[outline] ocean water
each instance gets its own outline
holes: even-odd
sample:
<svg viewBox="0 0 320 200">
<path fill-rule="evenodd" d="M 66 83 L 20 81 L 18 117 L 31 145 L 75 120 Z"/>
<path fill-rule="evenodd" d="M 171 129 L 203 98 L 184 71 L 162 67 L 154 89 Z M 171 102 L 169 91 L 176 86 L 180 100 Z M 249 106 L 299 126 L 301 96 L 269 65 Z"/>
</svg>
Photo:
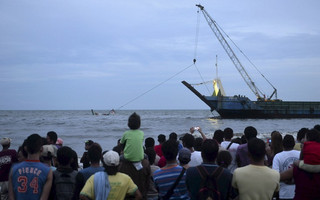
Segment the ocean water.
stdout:
<svg viewBox="0 0 320 200">
<path fill-rule="evenodd" d="M 84 142 L 90 139 L 100 144 L 105 151 L 113 148 L 117 144 L 117 140 L 121 138 L 124 132 L 128 130 L 127 121 L 129 116 L 134 112 L 138 113 L 141 117 L 141 129 L 145 134 L 145 138 L 149 137 L 153 137 L 157 143 L 157 136 L 164 133 L 167 137 L 171 132 L 175 132 L 180 136 L 188 132 L 191 126 L 200 126 L 205 134 L 211 138 L 215 130 L 231 127 L 237 135 L 241 135 L 245 127 L 250 126 L 254 126 L 258 131 L 260 138 L 269 138 L 272 131 L 276 130 L 284 134 L 291 134 L 295 136 L 298 130 L 303 127 L 311 128 L 315 125 L 320 123 L 320 119 L 216 119 L 211 117 L 215 116 L 208 110 L 122 110 L 118 111 L 113 115 L 92 115 L 91 110 L 72 110 L 54 111 L 50 110 L 42 111 L 0 111 L 0 137 L 10 137 L 12 140 L 11 148 L 17 149 L 30 134 L 37 133 L 45 138 L 48 131 L 56 131 L 59 137 L 63 139 L 64 144 L 72 148 L 81 156 L 84 151 Z M 107 111 L 95 111 L 99 113 L 107 113 Z"/>
</svg>

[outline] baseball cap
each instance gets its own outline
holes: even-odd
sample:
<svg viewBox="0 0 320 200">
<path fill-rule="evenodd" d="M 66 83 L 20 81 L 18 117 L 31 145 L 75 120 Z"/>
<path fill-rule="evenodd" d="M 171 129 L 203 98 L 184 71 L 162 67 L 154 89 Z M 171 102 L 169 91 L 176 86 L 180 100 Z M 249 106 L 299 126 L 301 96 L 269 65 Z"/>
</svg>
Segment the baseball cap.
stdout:
<svg viewBox="0 0 320 200">
<path fill-rule="evenodd" d="M 63 145 L 63 140 L 60 138 L 58 138 L 56 142 L 57 145 Z"/>
<path fill-rule="evenodd" d="M 189 162 L 191 158 L 191 152 L 190 150 L 186 148 L 182 148 L 179 152 L 178 157 L 179 160 L 185 162 Z"/>
<path fill-rule="evenodd" d="M 41 156 L 45 157 L 54 156 L 54 153 L 55 151 L 52 145 L 43 145 L 42 147 L 43 149 L 41 155 Z"/>
<path fill-rule="evenodd" d="M 11 139 L 7 137 L 5 137 L 1 139 L 0 142 L 1 145 L 9 145 L 11 141 Z"/>
<path fill-rule="evenodd" d="M 120 161 L 119 155 L 118 153 L 112 150 L 111 150 L 107 152 L 103 155 L 103 160 L 106 165 L 109 166 L 118 166 L 119 164 L 119 159 Z"/>
</svg>

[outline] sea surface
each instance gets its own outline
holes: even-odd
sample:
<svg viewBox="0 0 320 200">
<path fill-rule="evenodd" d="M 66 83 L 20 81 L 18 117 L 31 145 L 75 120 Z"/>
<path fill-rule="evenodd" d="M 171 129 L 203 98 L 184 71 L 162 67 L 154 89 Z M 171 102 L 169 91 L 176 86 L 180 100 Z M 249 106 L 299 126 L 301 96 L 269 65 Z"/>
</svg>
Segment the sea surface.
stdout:
<svg viewBox="0 0 320 200">
<path fill-rule="evenodd" d="M 157 135 L 164 134 L 168 137 L 171 132 L 175 132 L 180 136 L 188 132 L 191 126 L 200 126 L 202 130 L 208 137 L 212 137 L 215 130 L 231 127 L 237 135 L 241 135 L 246 126 L 254 126 L 258 131 L 258 137 L 265 139 L 269 137 L 272 131 L 276 130 L 280 132 L 284 135 L 289 134 L 296 136 L 297 131 L 303 127 L 310 128 L 317 124 L 320 124 L 320 119 L 216 119 L 212 113 L 208 110 L 122 110 L 118 111 L 113 115 L 102 115 L 109 111 L 96 111 L 101 115 L 92 115 L 91 110 L 72 110 L 20 111 L 1 111 L 0 112 L 0 137 L 8 137 L 12 139 L 12 144 L 10 148 L 17 149 L 30 134 L 37 133 L 45 138 L 48 131 L 53 131 L 57 132 L 58 136 L 63 139 L 65 145 L 69 146 L 77 152 L 79 157 L 84 153 L 84 142 L 89 139 L 99 143 L 105 151 L 113 148 L 117 144 L 117 140 L 121 138 L 124 132 L 128 130 L 127 121 L 129 116 L 134 112 L 141 116 L 141 130 L 145 133 L 145 138 L 149 137 L 153 137 L 157 143 Z M 197 133 L 196 136 L 201 136 Z"/>
</svg>

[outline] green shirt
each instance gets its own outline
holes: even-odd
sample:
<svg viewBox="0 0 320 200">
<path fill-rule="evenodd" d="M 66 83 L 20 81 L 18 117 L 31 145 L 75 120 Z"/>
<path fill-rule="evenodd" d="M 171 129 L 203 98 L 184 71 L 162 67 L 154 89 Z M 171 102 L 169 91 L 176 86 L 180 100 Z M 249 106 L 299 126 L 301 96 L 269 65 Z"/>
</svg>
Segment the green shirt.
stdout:
<svg viewBox="0 0 320 200">
<path fill-rule="evenodd" d="M 124 153 L 124 158 L 129 161 L 133 162 L 137 162 L 141 161 L 144 157 L 143 144 L 144 137 L 144 133 L 141 131 L 137 129 L 138 130 L 130 130 L 126 131 L 122 137 L 120 142 L 121 144 L 125 144 Z"/>
</svg>

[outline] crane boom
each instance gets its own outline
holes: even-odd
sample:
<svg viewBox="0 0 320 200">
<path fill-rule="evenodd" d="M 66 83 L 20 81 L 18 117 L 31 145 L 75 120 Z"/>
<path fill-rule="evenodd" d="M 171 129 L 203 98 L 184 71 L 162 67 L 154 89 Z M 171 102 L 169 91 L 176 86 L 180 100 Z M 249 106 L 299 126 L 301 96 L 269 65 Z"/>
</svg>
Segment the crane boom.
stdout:
<svg viewBox="0 0 320 200">
<path fill-rule="evenodd" d="M 257 88 L 255 84 L 250 77 L 232 49 L 224 37 L 216 23 L 207 12 L 202 5 L 198 4 L 195 6 L 198 6 L 202 12 L 208 24 L 221 44 L 228 55 L 229 57 L 232 61 L 246 83 L 254 94 L 256 95 L 257 99 L 263 99 L 260 95 L 264 96 L 264 94 Z"/>
</svg>

